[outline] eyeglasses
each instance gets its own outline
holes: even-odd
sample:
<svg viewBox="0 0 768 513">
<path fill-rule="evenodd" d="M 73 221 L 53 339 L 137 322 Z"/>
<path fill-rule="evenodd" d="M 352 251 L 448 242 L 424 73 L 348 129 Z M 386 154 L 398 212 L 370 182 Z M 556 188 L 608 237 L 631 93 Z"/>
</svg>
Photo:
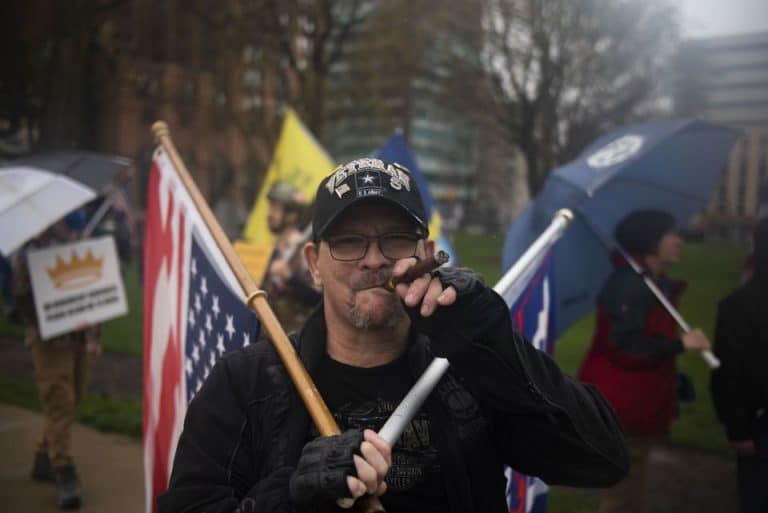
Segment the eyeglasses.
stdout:
<svg viewBox="0 0 768 513">
<path fill-rule="evenodd" d="M 326 237 L 332 258 L 341 261 L 356 261 L 364 258 L 367 253 L 371 241 L 376 241 L 380 252 L 387 258 L 394 260 L 415 256 L 418 243 L 422 238 L 418 233 L 387 233 L 376 236 L 369 236 L 358 234 L 348 234 Z"/>
</svg>

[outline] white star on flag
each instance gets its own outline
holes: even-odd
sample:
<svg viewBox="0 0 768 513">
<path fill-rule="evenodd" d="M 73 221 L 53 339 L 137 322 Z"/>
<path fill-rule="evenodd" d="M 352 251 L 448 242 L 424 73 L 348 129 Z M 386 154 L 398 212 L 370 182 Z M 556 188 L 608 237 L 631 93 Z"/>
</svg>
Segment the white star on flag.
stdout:
<svg viewBox="0 0 768 513">
<path fill-rule="evenodd" d="M 205 276 L 203 276 L 201 280 L 200 290 L 202 291 L 204 297 L 206 296 L 208 292 L 207 281 Z"/>
<path fill-rule="evenodd" d="M 214 314 L 214 317 L 217 318 L 219 313 L 220 313 L 219 301 L 219 297 L 216 295 L 212 295 L 212 307 L 211 309 Z"/>
<path fill-rule="evenodd" d="M 236 330 L 235 331 L 234 324 L 234 317 L 230 315 L 226 315 L 226 325 L 225 330 L 228 334 L 229 335 L 229 339 L 231 340 Z"/>
<path fill-rule="evenodd" d="M 224 345 L 224 338 L 223 334 L 217 334 L 217 343 L 216 348 L 218 351 L 219 355 L 222 355 L 225 351 L 226 349 Z"/>
<path fill-rule="evenodd" d="M 246 332 L 244 332 L 243 335 L 244 335 L 243 346 L 244 347 L 250 345 L 250 334 Z"/>
<path fill-rule="evenodd" d="M 206 318 L 205 325 L 206 330 L 210 333 L 211 332 L 213 328 L 211 316 L 210 314 L 206 314 Z"/>
</svg>

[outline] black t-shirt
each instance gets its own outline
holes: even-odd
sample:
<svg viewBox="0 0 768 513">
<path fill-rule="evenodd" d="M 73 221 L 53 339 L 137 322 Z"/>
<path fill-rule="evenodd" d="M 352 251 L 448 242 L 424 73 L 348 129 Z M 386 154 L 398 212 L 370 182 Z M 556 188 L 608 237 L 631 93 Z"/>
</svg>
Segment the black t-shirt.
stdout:
<svg viewBox="0 0 768 513">
<path fill-rule="evenodd" d="M 316 381 L 319 390 L 342 430 L 355 428 L 379 430 L 406 395 L 415 381 L 409 370 L 404 356 L 388 364 L 372 368 L 362 368 L 346 365 L 333 360 L 326 355 L 318 367 Z M 435 436 L 428 412 L 423 407 L 405 429 L 393 449 L 392 465 L 386 478 L 388 490 L 380 499 L 389 513 L 412 512 L 449 512 L 443 473 L 434 441 Z"/>
</svg>

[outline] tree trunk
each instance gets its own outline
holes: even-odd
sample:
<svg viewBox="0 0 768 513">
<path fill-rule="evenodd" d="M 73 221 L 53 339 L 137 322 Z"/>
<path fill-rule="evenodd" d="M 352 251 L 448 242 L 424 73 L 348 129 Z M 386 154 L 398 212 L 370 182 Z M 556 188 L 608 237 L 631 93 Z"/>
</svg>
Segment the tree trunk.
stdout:
<svg viewBox="0 0 768 513">
<path fill-rule="evenodd" d="M 47 89 L 40 117 L 40 136 L 37 142 L 37 149 L 48 150 L 75 148 L 82 144 L 82 126 L 89 121 L 82 118 L 87 110 L 85 104 L 85 93 L 86 83 L 85 76 L 88 53 L 88 35 L 80 32 L 69 36 L 57 36 L 52 45 L 52 55 L 48 68 Z"/>
</svg>

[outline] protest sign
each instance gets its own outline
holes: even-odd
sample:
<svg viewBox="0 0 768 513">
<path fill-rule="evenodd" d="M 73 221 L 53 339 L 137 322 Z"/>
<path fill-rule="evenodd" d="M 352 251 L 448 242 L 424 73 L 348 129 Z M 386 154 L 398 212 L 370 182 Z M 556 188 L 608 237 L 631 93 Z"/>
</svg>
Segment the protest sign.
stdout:
<svg viewBox="0 0 768 513">
<path fill-rule="evenodd" d="M 114 240 L 110 235 L 46 248 L 28 252 L 28 263 L 40 335 L 43 340 L 126 314 L 127 306 L 123 283 L 120 274 Z"/>
</svg>

